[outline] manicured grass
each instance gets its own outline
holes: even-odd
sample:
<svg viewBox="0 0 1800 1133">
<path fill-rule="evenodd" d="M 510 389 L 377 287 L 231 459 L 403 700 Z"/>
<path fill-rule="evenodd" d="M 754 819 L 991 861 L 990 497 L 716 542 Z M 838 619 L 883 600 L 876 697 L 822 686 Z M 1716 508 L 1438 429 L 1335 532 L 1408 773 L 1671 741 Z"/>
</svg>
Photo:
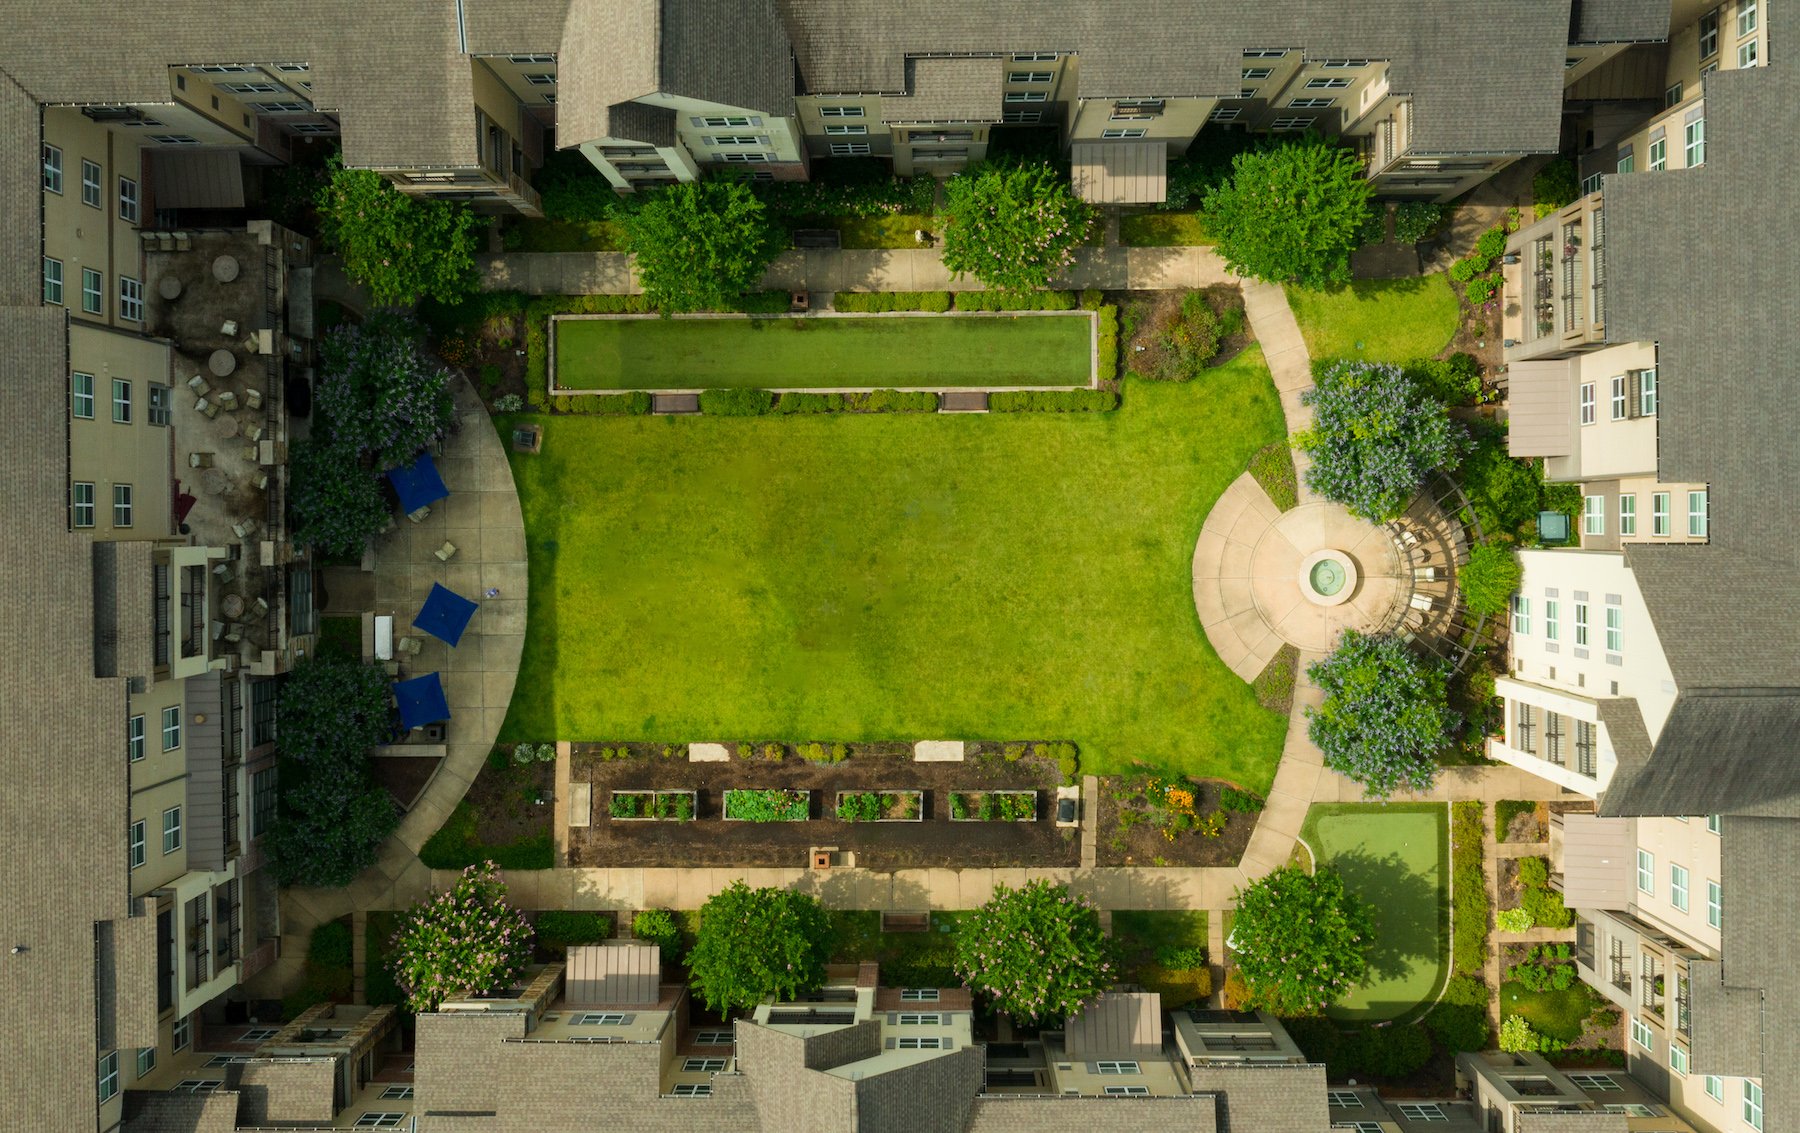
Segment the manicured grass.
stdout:
<svg viewBox="0 0 1800 1133">
<path fill-rule="evenodd" d="M 1338 868 L 1348 888 L 1373 906 L 1376 932 L 1370 958 L 1370 979 L 1327 1013 L 1343 1021 L 1368 1022 L 1400 1018 L 1434 999 L 1448 973 L 1448 823 L 1445 805 L 1428 803 L 1322 804 L 1311 807 L 1301 833 L 1321 864 Z"/>
<path fill-rule="evenodd" d="M 1286 291 L 1313 360 L 1337 358 L 1394 363 L 1435 356 L 1447 346 L 1458 327 L 1459 303 L 1444 274 L 1411 279 L 1393 280 L 1358 280 L 1332 291 L 1317 291 L 1290 285 Z"/>
<path fill-rule="evenodd" d="M 918 230 L 923 230 L 940 239 L 943 231 L 943 218 L 934 215 L 918 214 L 888 214 L 876 216 L 836 218 L 831 224 L 840 231 L 841 247 L 848 249 L 900 249 L 921 247 L 915 235 Z"/>
<path fill-rule="evenodd" d="M 1585 984 L 1577 983 L 1567 990 L 1534 992 L 1515 982 L 1509 981 L 1502 984 L 1500 1002 L 1502 1018 L 1515 1014 L 1522 1016 L 1540 1033 L 1571 1043 L 1581 1037 L 1584 1021 L 1595 1005 L 1595 996 Z"/>
<path fill-rule="evenodd" d="M 623 225 L 612 221 L 569 221 L 545 219 L 526 219 L 515 222 L 518 234 L 516 250 L 524 252 L 578 252 L 617 251 L 623 249 Z"/>
<path fill-rule="evenodd" d="M 530 551 L 529 631 L 505 736 L 600 741 L 967 739 L 1069 739 L 1079 744 L 1085 772 L 1122 773 L 1136 762 L 1267 792 L 1286 728 L 1212 653 L 1192 603 L 1191 560 L 1200 525 L 1218 495 L 1258 448 L 1282 435 L 1281 411 L 1259 351 L 1252 349 L 1193 384 L 1127 382 L 1123 408 L 1111 413 L 714 418 L 547 418 L 542 454 L 513 456 Z"/>
<path fill-rule="evenodd" d="M 1209 971 L 1205 968 L 1168 969 L 1156 962 L 1157 951 L 1167 948 L 1189 948 L 1206 949 L 1208 945 L 1208 913 L 1203 910 L 1120 911 L 1113 912 L 1111 936 L 1119 955 L 1122 978 L 1161 995 L 1165 1006 L 1177 1007 L 1200 1000 L 1211 991 Z"/>
<path fill-rule="evenodd" d="M 555 382 L 570 389 L 815 388 L 892 388 L 962 386 L 1083 386 L 1091 379 L 1092 318 L 1082 312 L 1064 314 L 899 316 L 563 319 L 556 322 Z"/>
<path fill-rule="evenodd" d="M 1122 216 L 1120 222 L 1120 240 L 1124 246 L 1153 247 L 1208 245 L 1214 243 L 1205 230 L 1203 218 L 1198 212 L 1153 211 L 1144 213 Z"/>
<path fill-rule="evenodd" d="M 952 972 L 955 929 L 962 914 L 955 912 L 932 912 L 929 932 L 883 933 L 880 928 L 880 913 L 875 911 L 831 910 L 827 913 L 835 933 L 831 959 L 833 963 L 853 964 L 871 960 L 879 963 L 883 985 L 919 987 L 958 986 L 962 983 Z"/>
</svg>

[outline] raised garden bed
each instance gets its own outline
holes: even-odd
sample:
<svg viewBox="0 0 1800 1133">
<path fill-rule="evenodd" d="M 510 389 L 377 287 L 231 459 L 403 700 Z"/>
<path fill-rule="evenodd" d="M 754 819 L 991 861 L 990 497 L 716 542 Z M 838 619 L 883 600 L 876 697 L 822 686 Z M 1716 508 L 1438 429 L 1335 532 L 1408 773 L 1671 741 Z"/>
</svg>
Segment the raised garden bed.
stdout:
<svg viewBox="0 0 1800 1133">
<path fill-rule="evenodd" d="M 760 823 L 807 821 L 810 817 L 811 790 L 739 789 L 725 791 L 723 806 L 723 818 L 727 821 L 743 821 Z"/>
<path fill-rule="evenodd" d="M 957 822 L 1033 822 L 1038 816 L 1037 791 L 993 790 L 980 792 L 954 791 L 950 793 L 950 819 Z"/>
<path fill-rule="evenodd" d="M 612 792 L 609 802 L 609 816 L 614 821 L 667 821 L 684 822 L 693 820 L 697 811 L 697 793 L 692 790 L 629 790 Z"/>
<path fill-rule="evenodd" d="M 919 790 L 884 790 L 880 791 L 841 791 L 837 793 L 835 810 L 838 818 L 850 822 L 916 822 L 924 820 L 924 792 Z"/>
</svg>

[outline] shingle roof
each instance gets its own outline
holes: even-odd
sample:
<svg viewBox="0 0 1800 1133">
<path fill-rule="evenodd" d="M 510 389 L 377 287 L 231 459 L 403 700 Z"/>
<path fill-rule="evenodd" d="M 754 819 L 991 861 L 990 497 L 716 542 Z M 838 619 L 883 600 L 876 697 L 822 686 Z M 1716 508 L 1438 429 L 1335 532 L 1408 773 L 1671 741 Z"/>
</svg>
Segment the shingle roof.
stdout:
<svg viewBox="0 0 1800 1133">
<path fill-rule="evenodd" d="M 126 1091 L 122 1133 L 232 1133 L 237 1127 L 238 1094 L 230 1091 L 217 1091 L 200 1095 L 142 1091 Z"/>
<path fill-rule="evenodd" d="M 882 98 L 881 116 L 884 123 L 999 122 L 1002 97 L 1002 72 L 992 59 L 949 59 L 930 58 L 906 60 L 906 94 Z"/>
<path fill-rule="evenodd" d="M 1573 7 L 1571 42 L 1587 44 L 1657 41 L 1666 39 L 1669 31 L 1671 10 L 1668 3 L 1647 3 L 1642 0 L 1574 0 Z"/>
<path fill-rule="evenodd" d="M 1800 689 L 1684 689 L 1659 734 L 1654 754 L 1646 761 L 1622 759 L 1601 801 L 1600 814 L 1607 816 L 1680 816 L 1718 813 L 1800 819 Z"/>
<path fill-rule="evenodd" d="M 805 90 L 822 93 L 905 92 L 908 56 L 1057 51 L 1078 53 L 1082 97 L 1233 97 L 1240 87 L 1243 48 L 1276 47 L 1303 50 L 1308 57 L 1389 59 L 1392 89 L 1414 95 L 1413 146 L 1419 152 L 1552 152 L 1558 145 L 1569 14 L 1568 0 L 1546 0 L 1526 20 L 1515 3 L 1438 0 L 1379 0 L 1358 4 L 1310 0 L 1280 5 L 1216 5 L 1187 0 L 1148 0 L 1133 7 L 1130 20 L 1091 0 L 781 0 Z M 1496 45 L 1504 43 L 1505 65 L 1498 64 Z"/>
<path fill-rule="evenodd" d="M 1286 1064 L 1278 1065 L 1212 1066 L 1196 1068 L 1190 1071 L 1194 1091 L 1216 1093 L 1220 1099 L 1218 1127 L 1221 1133 L 1316 1133 L 1329 1127 L 1326 1087 L 1326 1068 L 1319 1064 Z"/>
</svg>

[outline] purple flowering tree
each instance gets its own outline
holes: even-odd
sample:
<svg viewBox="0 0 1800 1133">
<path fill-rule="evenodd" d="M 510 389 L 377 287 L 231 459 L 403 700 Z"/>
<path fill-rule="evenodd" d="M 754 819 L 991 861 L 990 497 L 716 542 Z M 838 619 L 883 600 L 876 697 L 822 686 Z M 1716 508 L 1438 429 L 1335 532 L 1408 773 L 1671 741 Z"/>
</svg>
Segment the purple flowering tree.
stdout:
<svg viewBox="0 0 1800 1133">
<path fill-rule="evenodd" d="M 1048 881 L 1033 881 L 1016 890 L 998 884 L 990 901 L 963 918 L 955 940 L 953 969 L 970 987 L 991 997 L 996 1009 L 1020 1021 L 1052 1020 L 1070 1015 L 1112 983 L 1115 974 L 1111 951 L 1093 904 Z"/>
<path fill-rule="evenodd" d="M 739 880 L 703 904 L 694 945 L 687 958 L 689 980 L 709 1010 L 725 1014 L 752 1009 L 771 995 L 787 999 L 822 986 L 833 933 L 822 905 L 810 895 L 774 888 L 750 888 Z"/>
<path fill-rule="evenodd" d="M 1428 473 L 1437 468 L 1452 469 L 1458 464 L 1466 440 L 1462 429 L 1450 421 L 1442 403 L 1430 397 L 1398 366 L 1337 359 L 1315 366 L 1315 386 L 1302 394 L 1302 400 L 1314 410 L 1314 426 L 1295 437 L 1296 446 L 1312 459 L 1305 479 L 1311 488 L 1363 518 L 1382 523 L 1400 515 Z"/>
<path fill-rule="evenodd" d="M 1403 641 L 1392 634 L 1365 634 L 1346 629 L 1334 653 L 1308 667 L 1307 677 L 1325 693 L 1320 706 L 1307 709 L 1309 737 L 1323 754 L 1325 765 L 1361 783 L 1370 798 L 1384 798 L 1399 789 L 1422 791 L 1432 787 L 1437 767 L 1435 757 L 1448 745 L 1454 718 L 1448 707 L 1445 672 L 1440 665 L 1422 661 Z"/>
<path fill-rule="evenodd" d="M 396 312 L 377 312 L 359 325 L 347 323 L 330 331 L 319 345 L 320 372 L 315 393 L 316 417 L 336 447 L 353 454 L 371 456 L 379 470 L 405 463 L 446 434 L 456 415 L 447 370 L 428 359 L 422 348 L 422 330 L 414 320 Z"/>
<path fill-rule="evenodd" d="M 988 287 L 1021 291 L 1047 287 L 1052 277 L 1072 262 L 1074 250 L 1084 241 L 1093 215 L 1088 205 L 1073 195 L 1067 182 L 1048 164 L 987 163 L 950 179 L 946 186 L 947 202 L 942 254 L 943 264 L 953 272 L 970 274 Z"/>
<path fill-rule="evenodd" d="M 389 962 L 393 976 L 406 996 L 406 1005 L 415 1012 L 433 1011 L 448 998 L 510 986 L 523 975 L 532 956 L 533 930 L 522 913 L 505 903 L 506 886 L 499 879 L 494 861 L 467 868 L 449 891 L 412 906 L 392 939 Z"/>
<path fill-rule="evenodd" d="M 329 555 L 347 557 L 360 556 L 369 539 L 387 524 L 390 512 L 375 475 L 347 447 L 323 440 L 296 442 L 290 454 L 288 508 L 296 541 L 314 546 Z"/>
<path fill-rule="evenodd" d="M 1312 875 L 1290 865 L 1276 870 L 1237 892 L 1231 944 L 1236 966 L 1249 991 L 1250 1006 L 1283 1016 L 1315 1015 L 1361 984 L 1368 970 L 1368 953 L 1373 940 L 1373 916 L 1367 905 L 1347 890 L 1337 870 L 1323 865 Z"/>
</svg>

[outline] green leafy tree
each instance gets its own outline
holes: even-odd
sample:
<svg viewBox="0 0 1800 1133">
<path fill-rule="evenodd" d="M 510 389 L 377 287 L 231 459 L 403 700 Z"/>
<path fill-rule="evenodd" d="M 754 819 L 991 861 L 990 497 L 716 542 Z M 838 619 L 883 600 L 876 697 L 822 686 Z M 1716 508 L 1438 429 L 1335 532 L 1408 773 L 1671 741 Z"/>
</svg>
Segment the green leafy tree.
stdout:
<svg viewBox="0 0 1800 1133">
<path fill-rule="evenodd" d="M 1294 866 L 1280 868 L 1238 892 L 1231 944 L 1254 1006 L 1281 1015 L 1315 1015 L 1359 985 L 1366 976 L 1373 931 L 1372 915 L 1367 905 L 1347 890 L 1338 871 L 1326 865 L 1310 875 Z"/>
<path fill-rule="evenodd" d="M 361 754 L 393 737 L 394 709 L 389 679 L 379 666 L 366 664 L 337 652 L 326 652 L 297 662 L 281 686 L 279 748 L 286 757 L 301 760 L 330 757 L 348 752 Z"/>
<path fill-rule="evenodd" d="M 1302 392 L 1302 401 L 1313 409 L 1314 425 L 1295 437 L 1295 446 L 1312 457 L 1305 482 L 1322 496 L 1344 505 L 1354 515 L 1377 522 L 1387 522 L 1403 512 L 1427 474 L 1438 468 L 1455 468 L 1465 444 L 1465 434 L 1449 417 L 1442 404 L 1424 393 L 1402 369 L 1392 365 L 1340 360 L 1316 365 L 1314 387 Z"/>
<path fill-rule="evenodd" d="M 1088 205 L 1073 195 L 1067 182 L 1049 164 L 990 162 L 950 179 L 946 186 L 947 202 L 942 252 L 943 264 L 953 272 L 970 274 L 990 288 L 1024 291 L 1048 286 L 1052 277 L 1072 262 L 1075 248 L 1083 242 L 1093 215 Z"/>
<path fill-rule="evenodd" d="M 1055 1019 L 1073 1013 L 1114 981 L 1113 958 L 1094 906 L 1084 898 L 1073 897 L 1066 888 L 1047 881 L 1033 881 L 1016 890 L 998 884 L 990 901 L 963 918 L 955 940 L 954 970 L 970 987 L 991 997 L 997 1010 L 1021 1021 Z"/>
<path fill-rule="evenodd" d="M 360 555 L 371 537 L 385 526 L 390 517 L 389 507 L 381 493 L 378 480 L 354 450 L 328 440 L 298 441 L 290 451 L 288 509 L 296 542 L 314 546 L 328 555 L 343 557 Z"/>
<path fill-rule="evenodd" d="M 689 978 L 708 1010 L 723 1014 L 750 1010 L 770 996 L 789 998 L 819 988 L 823 983 L 832 930 L 821 904 L 809 895 L 773 888 L 751 889 L 740 880 L 703 904 L 695 943 L 688 957 Z"/>
<path fill-rule="evenodd" d="M 1318 289 L 1349 281 L 1349 256 L 1359 245 L 1372 206 L 1373 188 L 1361 175 L 1360 163 L 1353 150 L 1310 136 L 1289 143 L 1236 155 L 1230 180 L 1209 190 L 1204 201 L 1205 222 L 1228 266 L 1241 273 L 1272 282 L 1295 282 Z"/>
<path fill-rule="evenodd" d="M 1436 776 L 1435 756 L 1448 744 L 1453 717 L 1447 706 L 1446 678 L 1442 667 L 1421 661 L 1400 638 L 1390 634 L 1365 634 L 1346 629 L 1332 655 L 1309 666 L 1307 675 L 1325 695 L 1321 705 L 1308 709 L 1309 737 L 1323 754 L 1325 765 L 1361 783 L 1370 798 L 1384 798 L 1399 789 L 1429 790 Z"/>
<path fill-rule="evenodd" d="M 512 986 L 524 973 L 532 957 L 533 929 L 522 913 L 505 903 L 506 889 L 492 860 L 467 868 L 448 891 L 414 905 L 405 915 L 390 944 L 389 967 L 413 1012 L 431 1012 L 448 998 Z"/>
<path fill-rule="evenodd" d="M 1478 544 L 1471 548 L 1468 562 L 1459 569 L 1457 576 L 1458 588 L 1469 611 L 1478 615 L 1497 615 L 1507 610 L 1512 595 L 1518 591 L 1522 578 L 1522 567 L 1514 550 L 1508 545 L 1490 541 Z"/>
<path fill-rule="evenodd" d="M 456 416 L 449 371 L 427 359 L 423 351 L 423 333 L 417 321 L 396 312 L 380 312 L 357 324 L 344 324 L 329 332 L 319 346 L 319 376 L 315 393 L 315 428 L 323 428 L 336 443 L 360 454 L 371 454 L 379 468 L 390 468 L 407 462 L 447 433 Z"/>
<path fill-rule="evenodd" d="M 316 198 L 323 241 L 343 258 L 346 275 L 366 289 L 378 305 L 412 306 L 426 297 L 450 305 L 476 291 L 478 281 L 474 261 L 478 238 L 478 218 L 463 205 L 406 196 L 373 171 L 346 168 L 335 156 L 329 164 L 329 178 Z"/>
<path fill-rule="evenodd" d="M 747 184 L 735 181 L 683 182 L 647 194 L 641 205 L 624 216 L 626 245 L 636 256 L 636 272 L 648 300 L 663 313 L 729 308 L 741 294 L 755 287 L 782 244 L 762 202 Z"/>
</svg>

